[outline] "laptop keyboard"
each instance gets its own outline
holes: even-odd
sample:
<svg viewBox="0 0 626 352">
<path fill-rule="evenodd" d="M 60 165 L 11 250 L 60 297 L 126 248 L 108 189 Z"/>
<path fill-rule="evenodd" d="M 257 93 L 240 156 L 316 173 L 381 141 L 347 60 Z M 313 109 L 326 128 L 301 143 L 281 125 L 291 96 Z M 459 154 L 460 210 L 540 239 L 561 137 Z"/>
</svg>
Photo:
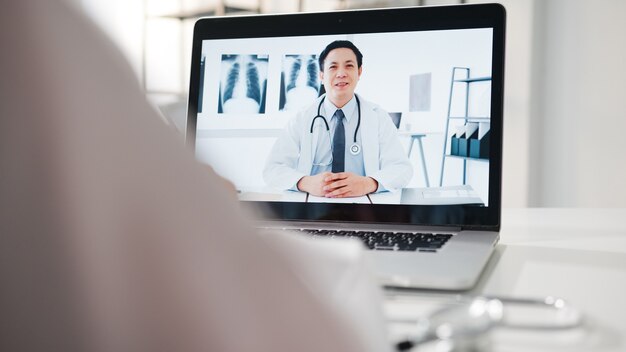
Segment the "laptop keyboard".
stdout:
<svg viewBox="0 0 626 352">
<path fill-rule="evenodd" d="M 408 232 L 352 231 L 330 230 L 305 229 L 300 229 L 299 231 L 306 233 L 315 237 L 321 236 L 334 238 L 341 237 L 351 237 L 360 239 L 369 249 L 376 250 L 409 251 L 435 252 L 443 246 L 452 236 L 452 234 L 418 233 Z"/>
</svg>

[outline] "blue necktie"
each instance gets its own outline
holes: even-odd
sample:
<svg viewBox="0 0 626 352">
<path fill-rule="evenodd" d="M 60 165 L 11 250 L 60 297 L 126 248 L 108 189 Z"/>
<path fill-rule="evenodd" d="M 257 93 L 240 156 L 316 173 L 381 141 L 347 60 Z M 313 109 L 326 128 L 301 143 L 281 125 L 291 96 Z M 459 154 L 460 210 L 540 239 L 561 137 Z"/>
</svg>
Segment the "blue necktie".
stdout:
<svg viewBox="0 0 626 352">
<path fill-rule="evenodd" d="M 338 109 L 333 116 L 337 118 L 337 122 L 333 138 L 333 150 L 332 155 L 333 159 L 332 166 L 332 173 L 344 172 L 345 166 L 345 129 L 343 124 L 343 120 L 345 116 L 342 110 Z"/>
</svg>

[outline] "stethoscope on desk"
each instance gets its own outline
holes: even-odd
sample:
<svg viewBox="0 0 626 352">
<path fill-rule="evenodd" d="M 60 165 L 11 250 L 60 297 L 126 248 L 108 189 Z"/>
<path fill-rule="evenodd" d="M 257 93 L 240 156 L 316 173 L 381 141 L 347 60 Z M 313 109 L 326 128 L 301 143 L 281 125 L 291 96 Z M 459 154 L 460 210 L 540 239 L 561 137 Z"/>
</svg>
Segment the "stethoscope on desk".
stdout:
<svg viewBox="0 0 626 352">
<path fill-rule="evenodd" d="M 429 315 L 418 319 L 412 336 L 396 344 L 396 351 L 407 351 L 421 345 L 433 342 L 448 342 L 436 350 L 454 351 L 467 350 L 480 350 L 475 345 L 479 339 L 495 328 L 506 328 L 516 330 L 557 332 L 577 328 L 583 326 L 583 314 L 561 298 L 550 296 L 542 298 L 522 298 L 486 296 L 469 297 L 459 296 L 456 303 L 442 308 L 433 312 Z"/>
<path fill-rule="evenodd" d="M 351 155 L 357 155 L 361 152 L 361 148 L 357 141 L 357 135 L 360 127 L 361 117 L 361 111 L 360 102 L 359 98 L 355 95 L 357 106 L 358 116 L 357 125 L 354 134 L 353 143 L 349 148 Z M 312 120 L 310 128 L 310 133 L 313 133 L 314 124 L 316 119 L 321 118 L 325 125 L 327 131 L 330 133 L 329 125 L 327 120 L 321 113 L 321 108 L 325 99 L 325 95 L 321 100 L 318 106 L 317 114 Z"/>
</svg>

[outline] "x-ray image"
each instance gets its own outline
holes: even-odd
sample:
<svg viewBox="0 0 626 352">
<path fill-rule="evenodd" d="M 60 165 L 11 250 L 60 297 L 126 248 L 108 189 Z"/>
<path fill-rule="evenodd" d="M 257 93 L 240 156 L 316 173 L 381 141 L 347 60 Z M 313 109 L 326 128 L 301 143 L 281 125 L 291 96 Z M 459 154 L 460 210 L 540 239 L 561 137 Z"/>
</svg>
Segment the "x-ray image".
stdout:
<svg viewBox="0 0 626 352">
<path fill-rule="evenodd" d="M 265 113 L 266 92 L 268 69 L 268 55 L 229 55 L 223 54 L 221 61 L 221 73 L 219 98 L 218 107 L 218 113 Z"/>
<path fill-rule="evenodd" d="M 283 61 L 281 79 L 281 88 L 279 110 L 296 110 L 313 102 L 319 95 L 320 82 L 319 77 L 319 69 L 317 59 L 317 55 L 285 55 Z"/>
</svg>

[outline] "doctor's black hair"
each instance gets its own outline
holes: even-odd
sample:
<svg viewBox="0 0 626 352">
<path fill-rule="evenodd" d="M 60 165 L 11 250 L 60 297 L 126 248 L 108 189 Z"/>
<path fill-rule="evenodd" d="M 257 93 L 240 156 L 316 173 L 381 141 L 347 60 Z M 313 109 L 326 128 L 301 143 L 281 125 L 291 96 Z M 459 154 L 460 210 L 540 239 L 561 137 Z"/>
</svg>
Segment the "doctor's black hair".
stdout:
<svg viewBox="0 0 626 352">
<path fill-rule="evenodd" d="M 318 59 L 319 63 L 320 71 L 323 71 L 323 67 L 325 59 L 332 50 L 340 48 L 344 48 L 351 49 L 354 53 L 357 59 L 357 66 L 359 69 L 362 65 L 363 56 L 359 49 L 351 42 L 346 40 L 336 40 L 327 45 L 325 49 L 321 52 Z"/>
</svg>

